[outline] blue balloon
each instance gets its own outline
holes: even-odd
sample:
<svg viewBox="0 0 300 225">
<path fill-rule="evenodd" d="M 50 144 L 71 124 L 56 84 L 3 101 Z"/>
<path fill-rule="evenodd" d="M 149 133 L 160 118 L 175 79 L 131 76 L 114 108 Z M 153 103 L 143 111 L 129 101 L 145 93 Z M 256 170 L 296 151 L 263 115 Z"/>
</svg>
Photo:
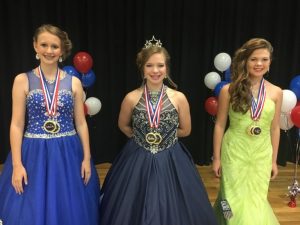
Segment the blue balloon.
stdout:
<svg viewBox="0 0 300 225">
<path fill-rule="evenodd" d="M 291 90 L 296 96 L 298 101 L 300 98 L 300 88 L 291 88 Z"/>
<path fill-rule="evenodd" d="M 215 96 L 219 96 L 219 94 L 224 85 L 228 84 L 230 82 L 224 81 L 222 81 L 218 83 L 215 87 L 214 92 Z"/>
<path fill-rule="evenodd" d="M 298 75 L 294 77 L 291 81 L 289 86 L 292 91 L 294 92 L 297 97 L 298 100 L 300 97 L 300 75 Z"/>
<path fill-rule="evenodd" d="M 96 79 L 96 77 L 93 71 L 94 70 L 89 70 L 88 72 L 82 75 L 82 83 L 83 87 L 87 88 L 91 87 L 94 83 Z"/>
<path fill-rule="evenodd" d="M 80 79 L 80 80 L 82 79 L 82 75 L 75 69 L 75 67 L 68 65 L 69 66 L 64 66 L 63 69 L 67 74 L 74 76 Z"/>
<path fill-rule="evenodd" d="M 231 72 L 229 67 L 225 72 L 225 81 L 231 82 Z"/>
</svg>

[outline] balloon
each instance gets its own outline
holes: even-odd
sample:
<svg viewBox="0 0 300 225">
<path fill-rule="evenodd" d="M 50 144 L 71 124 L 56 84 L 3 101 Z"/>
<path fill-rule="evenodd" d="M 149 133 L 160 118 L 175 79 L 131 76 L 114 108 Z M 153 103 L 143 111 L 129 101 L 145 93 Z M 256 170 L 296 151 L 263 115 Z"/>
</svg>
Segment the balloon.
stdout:
<svg viewBox="0 0 300 225">
<path fill-rule="evenodd" d="M 300 75 L 298 75 L 294 77 L 291 81 L 289 86 L 290 88 L 295 94 L 298 100 L 299 98 L 300 100 Z"/>
<path fill-rule="evenodd" d="M 75 68 L 75 67 L 68 65 L 63 67 L 63 71 L 64 71 L 68 74 L 76 77 L 80 79 L 81 81 L 81 75 Z"/>
<path fill-rule="evenodd" d="M 73 63 L 75 67 L 78 71 L 82 73 L 86 73 L 91 69 L 93 64 L 93 60 L 91 56 L 86 52 L 79 52 L 74 56 L 73 61 Z"/>
<path fill-rule="evenodd" d="M 228 84 L 228 82 L 226 81 L 223 81 L 219 82 L 216 86 L 214 90 L 215 95 L 218 96 L 219 96 L 219 94 L 224 85 Z"/>
<path fill-rule="evenodd" d="M 216 97 L 210 97 L 206 99 L 205 103 L 205 107 L 206 113 L 207 111 L 210 115 L 215 116 L 217 113 L 218 105 L 218 101 Z"/>
<path fill-rule="evenodd" d="M 94 97 L 90 97 L 85 101 L 85 105 L 87 106 L 87 111 L 88 115 L 92 116 L 93 115 L 97 114 L 100 110 L 102 105 L 100 100 L 98 98 Z"/>
<path fill-rule="evenodd" d="M 231 57 L 226 53 L 219 53 L 219 54 L 215 56 L 214 60 L 214 64 L 216 68 L 217 69 L 222 72 L 226 70 L 230 67 L 231 63 Z"/>
<path fill-rule="evenodd" d="M 293 93 L 294 91 L 294 95 L 295 94 L 297 99 L 300 99 L 300 88 L 293 87 L 291 88 L 290 88 Z"/>
<path fill-rule="evenodd" d="M 231 71 L 229 67 L 225 72 L 225 81 L 231 82 Z"/>
<path fill-rule="evenodd" d="M 291 119 L 291 117 L 290 113 L 281 113 L 280 116 L 280 127 L 281 129 L 286 131 L 287 130 L 291 129 L 294 125 Z"/>
<path fill-rule="evenodd" d="M 93 71 L 94 70 L 90 70 L 90 71 L 87 72 L 89 73 L 83 74 L 82 79 L 82 83 L 83 87 L 87 87 L 85 88 L 91 87 L 94 83 L 96 79 L 96 77 Z"/>
<path fill-rule="evenodd" d="M 290 90 L 286 89 L 284 89 L 283 92 L 283 97 L 282 101 L 281 112 L 282 112 L 286 113 L 291 111 L 295 106 L 297 102 L 297 98 L 295 94 L 295 93 Z"/>
<path fill-rule="evenodd" d="M 207 87 L 212 90 L 213 90 L 218 83 L 221 82 L 221 78 L 219 74 L 216 72 L 211 72 L 207 73 L 204 79 L 204 82 Z"/>
<path fill-rule="evenodd" d="M 300 128 L 300 106 L 296 106 L 296 107 L 292 109 L 291 114 L 290 113 L 291 120 L 294 124 L 296 127 Z"/>
</svg>

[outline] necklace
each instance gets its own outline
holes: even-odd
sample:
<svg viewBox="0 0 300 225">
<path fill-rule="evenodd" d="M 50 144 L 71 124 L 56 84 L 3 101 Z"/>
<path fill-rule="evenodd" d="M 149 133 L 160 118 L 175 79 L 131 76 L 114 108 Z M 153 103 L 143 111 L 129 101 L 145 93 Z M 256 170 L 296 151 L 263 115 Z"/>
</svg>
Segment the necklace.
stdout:
<svg viewBox="0 0 300 225">
<path fill-rule="evenodd" d="M 155 106 L 156 106 L 160 95 L 160 91 L 150 91 L 148 92 L 149 94 L 151 103 Z"/>
<path fill-rule="evenodd" d="M 55 82 L 55 79 L 51 80 L 45 79 L 47 83 L 52 84 Z"/>
</svg>

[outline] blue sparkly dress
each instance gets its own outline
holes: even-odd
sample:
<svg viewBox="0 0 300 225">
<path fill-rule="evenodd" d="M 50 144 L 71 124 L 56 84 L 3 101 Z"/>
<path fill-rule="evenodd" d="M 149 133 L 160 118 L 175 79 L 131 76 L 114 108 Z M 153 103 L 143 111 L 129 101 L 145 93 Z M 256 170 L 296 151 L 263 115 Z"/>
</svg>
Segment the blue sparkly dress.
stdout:
<svg viewBox="0 0 300 225">
<path fill-rule="evenodd" d="M 100 221 L 100 225 L 217 225 L 214 212 L 201 179 L 192 159 L 187 149 L 178 141 L 177 134 L 177 130 L 179 123 L 178 113 L 166 94 L 164 94 L 160 118 L 159 126 L 156 132 L 160 133 L 162 138 L 161 142 L 155 146 L 145 141 L 145 136 L 151 131 L 149 125 L 144 96 L 143 94 L 134 109 L 132 117 L 133 138 L 129 139 L 121 152 L 114 161 L 106 177 L 101 190 Z"/>
<path fill-rule="evenodd" d="M 5 225 L 98 225 L 99 221 L 99 207 L 100 187 L 97 172 L 92 163 L 92 175 L 87 185 L 84 185 L 81 175 L 81 165 L 83 158 L 83 148 L 79 137 L 74 129 L 73 114 L 72 76 L 63 73 L 60 81 L 57 112 L 55 118 L 60 125 L 60 129 L 58 133 L 53 134 L 45 131 L 43 125 L 48 118 L 45 106 L 45 102 L 38 75 L 33 71 L 27 73 L 29 84 L 29 94 L 27 95 L 26 106 L 27 124 L 22 143 L 21 150 L 22 163 L 26 170 L 28 178 L 28 185 L 24 185 L 24 194 L 17 195 L 11 183 L 12 175 L 12 157 L 10 152 L 8 156 L 0 176 L 0 221 Z M 54 84 L 48 84 L 50 92 L 53 92 Z"/>
</svg>

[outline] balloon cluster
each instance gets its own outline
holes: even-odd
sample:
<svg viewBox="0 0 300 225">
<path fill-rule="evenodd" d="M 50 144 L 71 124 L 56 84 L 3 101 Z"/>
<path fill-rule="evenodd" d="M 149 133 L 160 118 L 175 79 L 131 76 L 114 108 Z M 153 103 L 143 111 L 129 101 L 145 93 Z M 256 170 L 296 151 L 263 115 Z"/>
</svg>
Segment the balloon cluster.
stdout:
<svg viewBox="0 0 300 225">
<path fill-rule="evenodd" d="M 283 95 L 281 111 L 280 122 L 280 128 L 285 131 L 288 137 L 288 130 L 292 128 L 293 126 L 297 127 L 300 132 L 300 75 L 296 75 L 291 81 L 289 85 L 289 89 L 283 89 Z M 296 198 L 298 193 L 300 193 L 300 188 L 298 184 L 297 177 L 297 169 L 299 161 L 300 155 L 300 133 L 298 132 L 298 135 L 296 149 L 295 151 L 296 157 L 294 172 L 294 180 L 292 186 L 288 187 L 290 199 L 290 202 L 287 204 L 291 207 L 296 207 Z"/>
<path fill-rule="evenodd" d="M 214 65 L 216 69 L 222 73 L 224 73 L 225 80 L 222 81 L 221 77 L 218 72 L 213 71 L 206 74 L 204 80 L 204 82 L 206 86 L 207 87 L 213 91 L 215 96 L 212 96 L 206 99 L 205 104 L 205 109 L 210 115 L 214 116 L 217 114 L 218 102 L 218 97 L 220 92 L 224 85 L 225 85 L 231 81 L 230 77 L 230 73 L 231 57 L 226 53 L 222 52 L 222 53 L 217 54 L 214 59 Z"/>
<path fill-rule="evenodd" d="M 73 62 L 74 66 L 70 65 L 65 66 L 64 65 L 63 70 L 70 75 L 74 76 L 80 79 L 84 90 L 86 90 L 90 87 L 95 83 L 96 77 L 94 71 L 91 69 L 93 65 L 93 60 L 90 54 L 86 52 L 77 52 L 73 58 Z M 102 107 L 101 102 L 98 98 L 94 97 L 90 97 L 86 99 L 86 92 L 84 92 L 83 95 L 83 103 L 84 111 L 85 115 L 89 115 L 92 116 L 98 113 Z"/>
</svg>

